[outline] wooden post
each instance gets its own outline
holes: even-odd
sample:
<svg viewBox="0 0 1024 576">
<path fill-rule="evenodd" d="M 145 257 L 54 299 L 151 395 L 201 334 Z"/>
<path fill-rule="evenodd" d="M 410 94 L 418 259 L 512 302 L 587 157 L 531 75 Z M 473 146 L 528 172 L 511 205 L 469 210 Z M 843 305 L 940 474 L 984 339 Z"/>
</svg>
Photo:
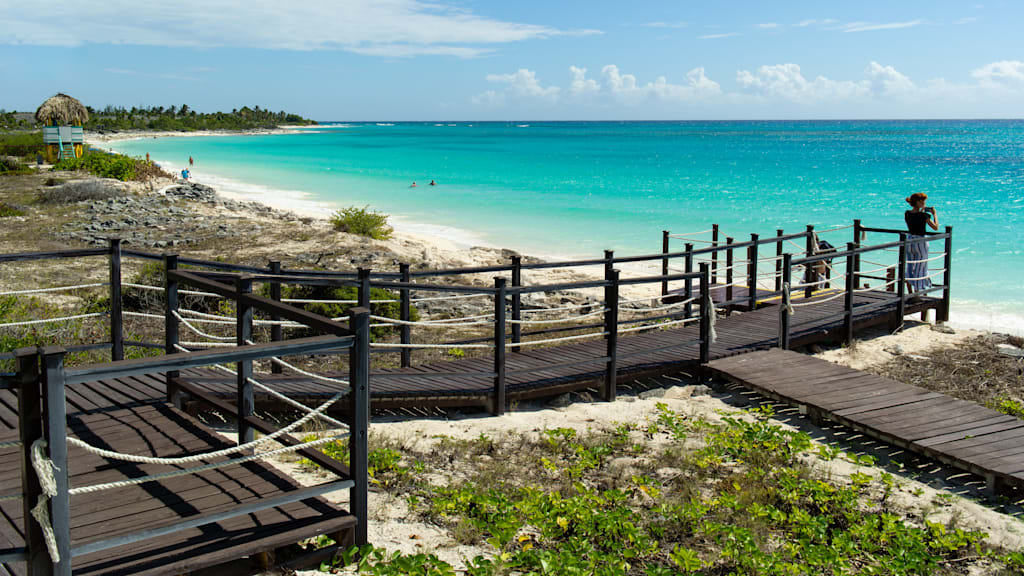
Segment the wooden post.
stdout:
<svg viewBox="0 0 1024 576">
<path fill-rule="evenodd" d="M 855 278 L 854 268 L 856 260 L 856 255 L 853 251 L 857 249 L 857 244 L 852 242 L 847 244 L 848 255 L 847 256 L 846 266 L 847 272 L 845 286 L 843 340 L 844 343 L 848 344 L 852 342 L 854 334 L 854 320 L 853 309 L 855 290 L 857 286 Z"/>
<path fill-rule="evenodd" d="M 662 253 L 667 255 L 669 253 L 670 235 L 669 231 L 663 229 Z M 669 260 L 667 256 L 662 258 L 662 276 L 667 276 L 669 272 Z M 668 294 L 668 280 L 662 280 L 662 294 L 663 296 Z"/>
<path fill-rule="evenodd" d="M 896 290 L 895 284 L 896 276 L 895 270 L 892 266 L 886 269 L 886 292 L 895 292 Z"/>
<path fill-rule="evenodd" d="M 861 237 L 863 233 L 862 230 L 862 219 L 854 219 L 853 224 L 853 242 L 859 245 L 862 239 Z"/>
<path fill-rule="evenodd" d="M 370 310 L 365 307 L 356 307 L 349 310 L 349 329 L 355 336 L 355 342 L 349 353 L 350 372 L 349 377 L 351 392 L 349 396 L 350 430 L 349 444 L 350 456 L 349 468 L 354 485 L 350 490 L 350 510 L 357 520 L 355 530 L 354 545 L 361 546 L 368 543 L 368 430 L 370 423 L 370 393 L 369 389 L 370 355 Z"/>
<path fill-rule="evenodd" d="M 400 319 L 404 322 L 411 322 L 411 291 L 407 288 L 403 288 L 399 290 L 400 300 Z M 411 343 L 411 325 L 405 324 L 400 326 L 400 343 L 407 346 Z M 406 368 L 411 366 L 411 359 L 412 349 L 403 346 L 400 353 L 401 359 L 401 367 Z M 399 264 L 401 283 L 410 283 L 411 279 L 410 264 L 406 263 Z"/>
<path fill-rule="evenodd" d="M 254 414 L 254 390 L 251 381 L 253 373 L 253 365 L 251 360 L 237 361 L 237 393 L 236 397 L 238 444 L 244 444 L 254 440 L 254 431 L 248 424 L 246 419 Z M 243 302 L 242 295 L 252 294 L 253 282 L 251 276 L 243 275 L 236 280 L 236 289 L 238 296 L 236 300 L 236 324 L 237 346 L 248 346 L 248 341 L 252 339 L 253 313 L 252 306 Z"/>
<path fill-rule="evenodd" d="M 67 429 L 64 370 L 65 349 L 58 347 L 47 347 L 42 349 L 43 375 L 45 406 L 44 436 L 47 443 L 47 450 L 56 482 L 56 494 L 49 499 L 49 513 L 60 562 L 53 565 L 52 575 L 71 576 L 71 562 L 70 502 L 68 472 Z"/>
<path fill-rule="evenodd" d="M 165 267 L 165 291 L 166 295 L 165 312 L 165 354 L 176 354 L 181 352 L 176 348 L 179 342 L 179 322 L 176 316 L 179 308 L 179 289 L 177 280 L 171 278 L 170 272 L 176 270 L 178 266 L 178 254 L 165 254 L 163 258 Z M 176 370 L 168 370 L 165 374 L 167 402 L 182 410 L 184 406 L 184 400 L 175 380 L 180 377 L 180 372 Z"/>
<path fill-rule="evenodd" d="M 751 311 L 756 310 L 757 304 L 757 280 L 759 252 L 759 238 L 758 234 L 751 234 L 751 240 L 752 244 L 748 249 L 748 307 Z"/>
<path fill-rule="evenodd" d="M 814 270 L 814 266 L 805 265 L 805 274 L 804 283 L 807 284 L 804 294 L 805 298 L 811 298 L 815 287 L 812 283 L 818 281 L 817 276 Z M 806 230 L 806 237 L 805 242 L 806 252 L 805 256 L 809 257 L 815 254 L 816 248 L 814 241 L 814 225 L 807 225 Z"/>
<path fill-rule="evenodd" d="M 945 239 L 944 248 L 945 253 L 943 262 L 944 262 L 943 286 L 942 300 L 936 315 L 936 322 L 945 322 L 949 321 L 951 297 L 951 276 L 952 254 L 952 240 L 953 226 L 945 226 L 945 232 L 949 236 Z"/>
<path fill-rule="evenodd" d="M 788 350 L 790 345 L 790 322 L 789 305 L 791 301 L 791 296 L 790 291 L 785 288 L 791 286 L 792 272 L 792 254 L 787 253 L 783 255 L 783 285 L 784 291 L 779 311 L 780 316 L 779 325 L 779 347 L 784 350 Z"/>
<path fill-rule="evenodd" d="M 494 308 L 494 373 L 495 373 L 493 390 L 492 415 L 502 415 L 506 408 L 505 387 L 506 355 L 505 344 L 507 283 L 505 278 L 497 276 L 494 280 L 495 293 Z"/>
<path fill-rule="evenodd" d="M 711 254 L 710 280 L 711 284 L 717 284 L 718 262 L 718 253 L 717 248 L 719 244 L 720 229 L 718 224 L 713 224 L 712 233 L 712 248 L 714 249 Z"/>
<path fill-rule="evenodd" d="M 734 273 L 733 269 L 734 263 L 734 250 L 731 246 L 734 242 L 733 238 L 727 236 L 726 241 L 727 248 L 726 255 L 726 301 L 730 303 L 726 305 L 727 311 L 732 310 L 733 288 L 733 281 Z"/>
<path fill-rule="evenodd" d="M 278 302 L 282 300 L 282 287 L 280 282 L 275 281 L 270 283 L 270 298 Z M 283 340 L 283 327 L 279 324 L 271 324 L 271 341 L 277 342 Z M 282 265 L 281 261 L 269 261 L 269 267 L 270 273 L 274 275 L 281 275 Z M 275 362 L 271 362 L 271 371 L 274 375 L 283 373 L 283 367 Z M 272 315 L 271 320 L 275 322 L 281 321 L 280 317 L 276 315 Z"/>
<path fill-rule="evenodd" d="M 899 261 L 897 273 L 898 277 L 897 286 L 898 298 L 896 316 L 890 324 L 890 332 L 895 333 L 902 326 L 905 313 L 906 287 L 906 275 L 907 233 L 900 232 Z"/>
<path fill-rule="evenodd" d="M 14 351 L 20 387 L 18 391 L 18 417 L 19 439 L 22 445 L 21 475 L 22 483 L 23 522 L 27 555 L 27 573 L 32 575 L 52 573 L 52 567 L 41 528 L 31 515 L 31 509 L 35 506 L 42 491 L 32 464 L 30 448 L 35 441 L 43 437 L 42 406 L 42 392 L 40 384 L 40 363 L 37 348 L 22 348 Z"/>
<path fill-rule="evenodd" d="M 605 287 L 605 305 L 606 311 L 604 317 L 607 362 L 604 381 L 601 393 L 604 400 L 610 402 L 616 400 L 617 390 L 617 356 L 619 293 L 619 285 L 620 271 L 612 268 L 612 259 L 606 257 L 605 278 L 608 283 Z"/>
<path fill-rule="evenodd" d="M 684 271 L 688 274 L 693 272 L 693 244 L 688 242 L 685 246 L 686 255 L 685 256 L 685 264 Z M 685 286 L 684 297 L 685 300 L 690 300 L 693 295 L 693 284 L 691 279 L 687 277 Z M 684 317 L 687 318 L 691 317 L 692 313 L 692 303 L 687 303 L 684 307 Z"/>
<path fill-rule="evenodd" d="M 711 304 L 709 278 L 709 268 L 707 263 L 700 263 L 700 322 L 699 326 L 700 342 L 699 362 L 702 368 L 710 361 L 711 316 L 715 312 L 714 308 Z"/>
<path fill-rule="evenodd" d="M 357 306 L 365 308 L 372 311 L 371 302 L 371 284 L 370 279 L 371 273 L 371 269 L 367 268 L 357 268 L 357 277 L 359 282 L 357 296 L 358 301 Z"/>
<path fill-rule="evenodd" d="M 777 292 L 781 291 L 782 287 L 782 261 L 781 257 L 784 251 L 783 242 L 781 239 L 776 240 L 775 280 L 774 285 L 774 291 Z M 777 229 L 777 238 L 782 238 L 785 232 L 781 229 Z"/>
<path fill-rule="evenodd" d="M 123 306 L 122 297 L 122 241 L 118 238 L 111 238 L 109 242 L 110 258 L 109 281 L 110 287 L 110 317 L 111 357 L 112 361 L 124 360 Z"/>
<path fill-rule="evenodd" d="M 521 326 L 518 322 L 522 319 L 521 314 L 521 296 L 518 292 L 512 295 L 512 319 L 515 321 L 512 326 L 512 343 L 521 343 Z M 511 257 L 512 264 L 511 275 L 511 287 L 518 287 L 522 285 L 522 279 L 521 256 L 515 255 Z M 511 349 L 513 353 L 518 353 L 522 351 L 521 347 L 515 347 Z"/>
</svg>

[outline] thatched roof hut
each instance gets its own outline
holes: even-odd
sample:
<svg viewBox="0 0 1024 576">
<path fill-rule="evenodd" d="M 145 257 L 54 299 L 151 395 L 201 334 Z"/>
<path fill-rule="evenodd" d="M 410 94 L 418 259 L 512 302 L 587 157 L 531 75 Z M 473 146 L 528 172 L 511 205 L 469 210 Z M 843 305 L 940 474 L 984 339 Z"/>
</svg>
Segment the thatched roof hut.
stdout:
<svg viewBox="0 0 1024 576">
<path fill-rule="evenodd" d="M 83 126 L 88 120 L 88 112 L 86 107 L 78 100 L 61 92 L 43 102 L 36 112 L 35 119 L 46 126 Z"/>
</svg>

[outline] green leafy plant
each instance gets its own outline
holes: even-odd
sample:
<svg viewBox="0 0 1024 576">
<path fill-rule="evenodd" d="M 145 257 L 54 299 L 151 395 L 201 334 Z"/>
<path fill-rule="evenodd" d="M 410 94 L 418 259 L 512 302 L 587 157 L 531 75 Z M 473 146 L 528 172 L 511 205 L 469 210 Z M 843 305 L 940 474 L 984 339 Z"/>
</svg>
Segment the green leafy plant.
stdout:
<svg viewBox="0 0 1024 576">
<path fill-rule="evenodd" d="M 58 161 L 54 166 L 53 170 L 84 171 L 97 176 L 127 181 L 135 179 L 136 175 L 136 166 L 141 160 L 117 154 L 88 150 L 79 158 L 66 158 Z"/>
<path fill-rule="evenodd" d="M 4 203 L 0 201 L 0 218 L 6 217 L 19 216 L 24 216 L 26 211 L 14 207 Z"/>
<path fill-rule="evenodd" d="M 379 240 L 385 240 L 391 237 L 393 230 L 387 223 L 389 215 L 371 210 L 368 206 L 362 207 L 351 206 L 337 210 L 331 217 L 330 221 L 334 228 L 339 231 L 368 237 Z"/>
</svg>

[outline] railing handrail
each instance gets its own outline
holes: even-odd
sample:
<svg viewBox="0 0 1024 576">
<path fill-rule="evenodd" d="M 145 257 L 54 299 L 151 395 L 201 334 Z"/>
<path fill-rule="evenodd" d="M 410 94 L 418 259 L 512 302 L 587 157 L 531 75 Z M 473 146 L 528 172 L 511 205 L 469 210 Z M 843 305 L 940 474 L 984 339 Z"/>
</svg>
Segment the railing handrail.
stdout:
<svg viewBox="0 0 1024 576">
<path fill-rule="evenodd" d="M 70 258 L 109 255 L 109 249 L 105 247 L 103 248 L 50 251 L 8 254 L 0 254 L 0 263 L 19 261 L 26 261 L 47 259 Z"/>
<path fill-rule="evenodd" d="M 302 354 L 311 354 L 350 348 L 353 344 L 353 336 L 318 336 L 307 338 L 303 338 L 241 346 L 225 349 L 213 349 L 96 364 L 92 364 L 65 369 L 66 383 L 71 384 L 156 373 L 233 362 L 264 359 L 272 357 Z M 42 349 L 44 354 L 53 354 L 67 351 L 60 347 L 46 347 Z"/>
</svg>

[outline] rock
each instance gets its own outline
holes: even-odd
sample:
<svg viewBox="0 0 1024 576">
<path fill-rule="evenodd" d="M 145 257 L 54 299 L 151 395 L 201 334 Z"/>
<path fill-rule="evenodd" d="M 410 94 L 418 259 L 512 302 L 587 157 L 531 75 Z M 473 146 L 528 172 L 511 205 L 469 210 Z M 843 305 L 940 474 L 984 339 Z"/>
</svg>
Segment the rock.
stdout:
<svg viewBox="0 0 1024 576">
<path fill-rule="evenodd" d="M 594 401 L 590 393 L 586 392 L 580 392 L 576 394 L 578 401 L 585 402 L 589 403 Z"/>
<path fill-rule="evenodd" d="M 996 348 L 1000 355 L 1015 358 L 1024 358 L 1024 349 L 1019 348 L 1010 344 L 998 344 Z"/>
<path fill-rule="evenodd" d="M 636 397 L 634 396 L 622 396 L 617 399 L 623 402 L 631 403 L 636 401 Z"/>
<path fill-rule="evenodd" d="M 689 385 L 687 386 L 675 386 L 665 391 L 664 398 L 667 399 L 683 399 L 690 398 L 693 394 L 695 386 Z"/>
<path fill-rule="evenodd" d="M 955 330 L 944 323 L 939 323 L 941 324 L 936 324 L 931 327 L 931 330 L 937 332 L 945 334 L 955 334 L 956 332 Z"/>
<path fill-rule="evenodd" d="M 680 469 L 671 467 L 664 467 L 656 470 L 654 474 L 659 480 L 664 481 L 672 479 L 682 474 L 682 472 Z"/>
<path fill-rule="evenodd" d="M 557 396 L 548 402 L 548 407 L 560 408 L 569 406 L 572 403 L 570 394 L 566 393 Z"/>
<path fill-rule="evenodd" d="M 712 389 L 705 385 L 698 385 L 693 388 L 692 395 L 693 397 L 704 396 L 710 395 L 712 393 Z"/>
<path fill-rule="evenodd" d="M 896 344 L 889 346 L 887 346 L 882 350 L 896 356 L 902 355 L 905 353 L 903 348 L 900 344 Z"/>
<path fill-rule="evenodd" d="M 637 396 L 642 399 L 660 398 L 666 396 L 666 390 L 663 388 L 654 388 L 642 392 Z"/>
</svg>

